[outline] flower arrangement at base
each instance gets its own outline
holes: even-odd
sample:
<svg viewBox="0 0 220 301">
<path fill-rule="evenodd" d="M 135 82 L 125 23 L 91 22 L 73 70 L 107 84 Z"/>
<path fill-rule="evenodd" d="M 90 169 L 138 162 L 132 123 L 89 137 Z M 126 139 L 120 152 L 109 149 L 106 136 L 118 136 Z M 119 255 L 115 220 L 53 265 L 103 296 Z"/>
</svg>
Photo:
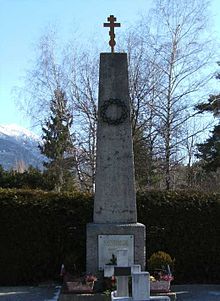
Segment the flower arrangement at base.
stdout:
<svg viewBox="0 0 220 301">
<path fill-rule="evenodd" d="M 93 284 L 96 280 L 97 282 L 97 277 L 91 274 L 88 274 L 87 276 L 86 274 L 84 278 L 86 283 L 90 283 L 93 282 Z"/>
<path fill-rule="evenodd" d="M 88 274 L 81 274 L 71 273 L 67 270 L 65 268 L 64 264 L 61 265 L 60 277 L 62 278 L 64 290 L 67 290 L 68 292 L 77 293 L 93 293 L 94 282 L 97 281 L 97 277 L 94 275 L 90 273 Z"/>
<path fill-rule="evenodd" d="M 78 293 L 93 293 L 94 282 L 97 281 L 97 277 L 91 274 L 87 275 L 83 276 L 85 277 L 80 277 L 72 280 L 70 281 L 66 281 L 66 285 L 69 292 Z"/>
<path fill-rule="evenodd" d="M 88 283 L 84 284 L 80 281 L 69 281 L 71 282 L 66 282 L 67 288 L 69 292 L 78 293 L 92 293 L 93 291 L 93 289 L 94 283 Z"/>
<path fill-rule="evenodd" d="M 153 292 L 161 293 L 166 292 L 166 293 L 170 291 L 170 281 L 164 280 L 153 280 L 155 281 L 150 281 L 150 291 Z"/>
<path fill-rule="evenodd" d="M 166 274 L 166 272 L 162 270 L 162 271 L 157 272 L 159 271 L 154 272 L 156 273 L 155 276 L 150 276 L 150 288 L 151 292 L 169 292 L 170 290 L 170 285 L 171 281 L 175 278 L 170 274 Z"/>
<path fill-rule="evenodd" d="M 170 284 L 171 282 L 174 278 L 171 272 L 170 265 L 173 269 L 175 259 L 171 259 L 170 255 L 164 252 L 160 251 L 159 252 L 153 253 L 148 262 L 149 269 L 150 273 L 150 288 L 151 292 L 161 293 L 164 292 L 169 292 L 170 290 Z"/>
</svg>

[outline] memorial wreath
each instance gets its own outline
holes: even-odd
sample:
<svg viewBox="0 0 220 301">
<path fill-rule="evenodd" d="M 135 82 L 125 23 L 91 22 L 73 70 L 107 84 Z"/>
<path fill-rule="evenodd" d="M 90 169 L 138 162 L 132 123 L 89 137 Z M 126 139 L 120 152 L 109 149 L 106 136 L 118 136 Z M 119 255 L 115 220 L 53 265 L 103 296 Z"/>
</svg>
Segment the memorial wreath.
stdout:
<svg viewBox="0 0 220 301">
<path fill-rule="evenodd" d="M 110 99 L 106 101 L 104 101 L 104 102 L 100 109 L 100 115 L 103 121 L 111 125 L 117 125 L 124 122 L 128 115 L 128 110 L 124 102 L 119 99 Z M 121 109 L 121 114 L 119 118 L 115 118 L 115 119 L 108 116 L 107 117 L 107 112 L 108 108 L 112 105 L 115 105 Z"/>
</svg>

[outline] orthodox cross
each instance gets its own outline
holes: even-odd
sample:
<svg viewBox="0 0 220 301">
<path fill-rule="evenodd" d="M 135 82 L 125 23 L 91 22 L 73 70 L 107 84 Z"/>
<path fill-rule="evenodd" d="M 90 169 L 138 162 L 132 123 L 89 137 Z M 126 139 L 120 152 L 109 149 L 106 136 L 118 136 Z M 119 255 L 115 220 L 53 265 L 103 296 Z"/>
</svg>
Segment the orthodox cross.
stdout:
<svg viewBox="0 0 220 301">
<path fill-rule="evenodd" d="M 104 27 L 110 27 L 109 36 L 110 34 L 110 39 L 109 44 L 111 48 L 111 53 L 114 53 L 114 46 L 116 45 L 115 38 L 114 28 L 116 27 L 120 27 L 122 25 L 119 23 L 113 23 L 116 21 L 116 17 L 115 19 L 114 15 L 109 15 L 111 16 L 107 18 L 107 21 L 111 22 L 109 23 L 104 23 Z"/>
</svg>

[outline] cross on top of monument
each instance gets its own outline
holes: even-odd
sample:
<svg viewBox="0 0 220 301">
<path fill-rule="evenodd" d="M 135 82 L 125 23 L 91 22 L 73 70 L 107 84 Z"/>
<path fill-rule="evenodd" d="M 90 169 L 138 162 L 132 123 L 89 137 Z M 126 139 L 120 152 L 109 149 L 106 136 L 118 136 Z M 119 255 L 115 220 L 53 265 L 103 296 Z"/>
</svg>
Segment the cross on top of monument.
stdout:
<svg viewBox="0 0 220 301">
<path fill-rule="evenodd" d="M 119 23 L 115 23 L 116 19 L 117 18 L 113 16 L 115 15 L 109 15 L 111 16 L 107 18 L 107 21 L 111 22 L 109 23 L 104 23 L 104 27 L 110 27 L 109 36 L 110 34 L 110 39 L 109 44 L 111 48 L 111 53 L 114 53 L 114 46 L 116 45 L 115 38 L 114 28 L 116 27 L 120 27 L 122 25 Z"/>
</svg>

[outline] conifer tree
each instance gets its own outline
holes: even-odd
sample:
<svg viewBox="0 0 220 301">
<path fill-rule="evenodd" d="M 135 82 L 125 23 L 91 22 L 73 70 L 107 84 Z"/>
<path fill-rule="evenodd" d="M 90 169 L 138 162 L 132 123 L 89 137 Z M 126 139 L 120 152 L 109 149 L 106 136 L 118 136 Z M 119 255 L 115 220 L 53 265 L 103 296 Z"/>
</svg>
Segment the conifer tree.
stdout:
<svg viewBox="0 0 220 301">
<path fill-rule="evenodd" d="M 210 95 L 208 102 L 198 104 L 196 107 L 197 110 L 202 113 L 205 112 L 210 112 L 212 113 L 214 117 L 219 118 L 218 123 L 214 128 L 212 132 L 211 131 L 211 136 L 203 143 L 202 144 L 198 144 L 198 152 L 197 157 L 203 160 L 204 165 L 204 169 L 208 171 L 216 171 L 219 167 L 220 169 L 220 94 L 216 95 Z M 215 78 L 220 79 L 220 73 L 219 72 Z M 217 64 L 220 66 L 220 63 Z"/>
<path fill-rule="evenodd" d="M 74 161 L 72 153 L 74 148 L 73 143 L 73 135 L 71 135 L 70 130 L 73 122 L 73 118 L 71 114 L 67 104 L 67 100 L 64 92 L 60 89 L 54 90 L 54 96 L 50 104 L 50 116 L 46 121 L 42 128 L 43 132 L 42 138 L 44 144 L 39 146 L 41 153 L 45 155 L 48 159 L 48 162 L 44 162 L 44 166 L 45 166 L 50 177 L 55 185 L 55 190 L 59 192 L 64 186 L 71 174 L 74 165 Z"/>
<path fill-rule="evenodd" d="M 211 137 L 208 138 L 205 143 L 201 144 L 198 144 L 198 148 L 199 154 L 198 152 L 197 157 L 203 160 L 204 164 L 204 169 L 208 171 L 216 171 L 220 166 L 220 124 L 216 126 L 215 126 L 213 131 L 210 133 L 212 133 Z"/>
</svg>

